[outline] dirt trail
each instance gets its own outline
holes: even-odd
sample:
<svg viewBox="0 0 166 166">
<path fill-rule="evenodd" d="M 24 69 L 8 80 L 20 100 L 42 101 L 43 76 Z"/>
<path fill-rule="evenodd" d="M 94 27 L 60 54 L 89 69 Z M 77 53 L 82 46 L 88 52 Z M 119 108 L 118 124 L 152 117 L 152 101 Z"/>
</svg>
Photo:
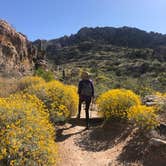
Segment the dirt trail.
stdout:
<svg viewBox="0 0 166 166">
<path fill-rule="evenodd" d="M 90 126 L 90 130 L 85 130 L 85 116 L 83 110 L 82 112 L 81 119 L 71 118 L 69 122 L 63 125 L 57 126 L 56 133 L 56 141 L 58 145 L 59 149 L 59 155 L 60 159 L 57 166 L 166 166 L 166 151 L 165 147 L 157 148 L 158 149 L 149 147 L 148 140 L 139 130 L 133 127 L 133 125 L 125 123 L 126 122 L 113 121 L 109 124 L 102 127 L 102 119 L 98 118 L 96 112 L 94 111 L 91 116 Z"/>
<path fill-rule="evenodd" d="M 115 132 L 114 134 L 116 135 L 110 135 L 110 134 L 103 136 L 102 135 L 104 134 L 100 127 L 101 123 L 101 121 L 100 120 L 96 118 L 96 114 L 94 111 L 92 117 L 94 118 L 91 122 L 91 126 L 89 130 L 85 130 L 85 119 L 83 119 L 77 120 L 73 118 L 71 122 L 66 124 L 62 126 L 58 126 L 57 133 L 57 141 L 59 149 L 59 152 L 61 160 L 59 161 L 58 166 L 107 166 L 120 165 L 118 164 L 117 163 L 117 159 L 122 150 L 126 143 L 131 138 L 126 135 L 125 137 L 127 137 L 122 141 L 117 140 L 122 138 L 119 137 L 121 136 L 117 136 Z M 110 140 L 112 136 L 113 142 L 110 141 Z M 80 117 L 84 117 L 83 113 Z M 98 128 L 96 128 L 96 125 L 98 125 Z M 113 145 L 115 142 L 116 146 Z M 100 141 L 103 139 L 103 142 Z"/>
</svg>

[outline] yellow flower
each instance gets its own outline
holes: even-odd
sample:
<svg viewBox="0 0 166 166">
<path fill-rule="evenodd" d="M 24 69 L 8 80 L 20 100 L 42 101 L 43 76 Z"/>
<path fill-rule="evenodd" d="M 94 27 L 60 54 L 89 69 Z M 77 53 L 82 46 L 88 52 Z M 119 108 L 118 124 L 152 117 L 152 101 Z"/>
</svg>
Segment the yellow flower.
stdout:
<svg viewBox="0 0 166 166">
<path fill-rule="evenodd" d="M 112 89 L 114 90 L 110 90 L 100 95 L 97 100 L 98 107 L 100 112 L 103 112 L 103 116 L 107 119 L 111 118 L 112 117 L 127 118 L 127 114 L 128 110 L 131 106 L 140 104 L 141 102 L 140 97 L 138 96 L 133 92 L 129 90 L 121 89 Z"/>
<path fill-rule="evenodd" d="M 129 109 L 128 116 L 129 119 L 135 121 L 136 124 L 142 128 L 149 129 L 156 127 L 158 125 L 157 116 L 155 112 L 155 108 L 153 107 L 148 107 L 144 105 L 136 105 L 138 106 L 134 106 Z"/>
</svg>

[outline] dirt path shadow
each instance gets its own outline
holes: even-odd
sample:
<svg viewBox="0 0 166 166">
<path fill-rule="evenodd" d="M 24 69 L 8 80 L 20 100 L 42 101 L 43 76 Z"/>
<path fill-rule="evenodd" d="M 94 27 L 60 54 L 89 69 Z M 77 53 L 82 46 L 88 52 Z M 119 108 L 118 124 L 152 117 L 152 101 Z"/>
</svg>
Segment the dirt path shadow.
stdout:
<svg viewBox="0 0 166 166">
<path fill-rule="evenodd" d="M 74 135 L 76 135 L 82 133 L 85 129 L 82 130 L 77 132 L 65 134 L 62 133 L 66 130 L 68 130 L 76 126 L 74 125 L 69 126 L 71 127 L 64 127 L 60 128 L 62 127 L 57 127 L 56 130 L 56 136 L 55 140 L 56 142 L 60 142 L 64 141 L 70 137 Z"/>
<path fill-rule="evenodd" d="M 126 162 L 131 163 L 139 161 L 140 162 L 145 166 L 166 166 L 166 147 L 151 147 L 149 144 L 149 140 L 146 136 L 145 138 L 144 134 L 139 130 L 136 131 L 131 140 L 129 140 L 122 150 L 121 154 L 119 155 L 118 160 L 121 162 Z"/>
<path fill-rule="evenodd" d="M 102 126 L 94 127 L 87 131 L 82 132 L 75 140 L 75 144 L 83 149 L 83 150 L 95 152 L 99 151 L 103 151 L 108 149 L 111 148 L 127 138 L 129 134 L 130 134 L 132 130 L 132 126 L 129 124 L 125 123 L 121 123 L 117 121 L 112 121 L 108 123 L 104 127 Z"/>
<path fill-rule="evenodd" d="M 80 134 L 85 131 L 87 130 L 84 128 L 80 131 L 76 131 L 73 133 L 67 132 L 67 134 L 64 134 L 64 131 L 66 131 L 78 126 L 85 127 L 86 127 L 86 123 L 85 118 L 79 118 L 81 119 L 73 118 L 72 118 L 68 120 L 67 123 L 68 125 L 63 124 L 63 125 L 60 123 L 56 125 L 56 142 L 66 141 L 64 140 L 67 139 L 72 136 L 75 135 Z M 103 119 L 101 118 L 94 118 L 90 119 L 90 126 L 92 127 L 100 125 L 103 123 Z"/>
</svg>

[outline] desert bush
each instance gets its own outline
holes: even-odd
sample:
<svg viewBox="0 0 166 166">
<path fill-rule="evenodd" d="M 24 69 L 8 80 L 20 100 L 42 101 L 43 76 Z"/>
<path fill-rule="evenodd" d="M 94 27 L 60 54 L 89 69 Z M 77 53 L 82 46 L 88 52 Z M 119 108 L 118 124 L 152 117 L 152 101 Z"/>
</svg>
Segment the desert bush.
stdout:
<svg viewBox="0 0 166 166">
<path fill-rule="evenodd" d="M 49 70 L 47 71 L 41 68 L 39 68 L 35 71 L 35 75 L 42 78 L 47 82 L 51 81 L 55 79 L 54 73 L 53 72 Z"/>
<path fill-rule="evenodd" d="M 155 102 L 158 112 L 157 111 L 158 118 L 161 123 L 165 123 L 166 119 L 166 93 L 164 93 L 156 92 L 155 95 L 156 99 Z"/>
<path fill-rule="evenodd" d="M 153 94 L 160 98 L 161 101 L 162 99 L 162 101 L 166 99 L 166 93 L 162 93 L 157 91 Z"/>
<path fill-rule="evenodd" d="M 26 77 L 22 77 L 18 82 L 17 88 L 18 86 L 18 91 L 21 91 L 28 88 L 32 87 L 32 86 L 45 83 L 45 80 L 40 77 L 36 76 L 24 76 Z"/>
<path fill-rule="evenodd" d="M 11 96 L 7 98 L 0 98 L 0 160 L 9 165 L 14 165 L 12 166 L 21 165 L 44 165 L 51 166 L 56 164 L 57 154 L 57 149 L 56 145 L 54 141 L 55 136 L 54 135 L 54 127 L 49 122 L 49 117 L 48 113 L 44 107 L 43 103 L 36 97 L 32 95 L 26 94 L 20 93 L 22 94 L 16 94 Z"/>
<path fill-rule="evenodd" d="M 166 112 L 166 96 L 164 101 L 163 99 L 163 101 L 159 106 L 160 113 L 161 112 Z"/>
<path fill-rule="evenodd" d="M 135 122 L 140 128 L 145 129 L 150 129 L 155 127 L 159 124 L 158 123 L 156 111 L 154 107 L 148 107 L 144 105 L 135 105 L 130 108 L 128 112 L 128 116 L 129 120 L 131 120 Z"/>
<path fill-rule="evenodd" d="M 51 82 L 39 84 L 31 87 L 27 89 L 27 91 L 28 93 L 36 95 L 37 97 L 43 101 L 49 111 L 51 120 L 54 122 L 61 120 L 65 120 L 76 113 L 78 102 L 78 96 L 76 92 L 76 88 L 73 86 L 65 85 L 62 83 L 58 81 L 51 81 Z"/>
<path fill-rule="evenodd" d="M 107 120 L 113 117 L 122 118 L 126 119 L 128 117 L 127 115 L 128 111 L 131 106 L 137 105 L 141 103 L 140 98 L 139 96 L 138 96 L 133 92 L 129 90 L 121 89 L 112 89 L 114 90 L 110 90 L 102 94 L 98 97 L 97 102 L 99 109 L 99 110 L 102 115 Z"/>
<path fill-rule="evenodd" d="M 145 78 L 137 79 L 129 77 L 125 78 L 127 79 L 123 78 L 124 80 L 119 81 L 121 82 L 120 87 L 124 88 L 125 89 L 129 89 L 131 90 L 140 96 L 143 97 L 147 95 L 153 94 L 154 92 L 154 91 L 150 86 L 148 82 L 148 81 L 145 80 Z"/>
</svg>

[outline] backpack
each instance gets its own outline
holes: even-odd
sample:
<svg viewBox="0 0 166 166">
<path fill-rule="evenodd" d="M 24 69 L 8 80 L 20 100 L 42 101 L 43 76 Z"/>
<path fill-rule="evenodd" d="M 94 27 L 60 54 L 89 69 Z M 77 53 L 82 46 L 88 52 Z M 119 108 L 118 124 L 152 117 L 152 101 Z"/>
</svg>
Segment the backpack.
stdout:
<svg viewBox="0 0 166 166">
<path fill-rule="evenodd" d="M 81 95 L 86 96 L 92 96 L 92 90 L 93 92 L 92 87 L 92 83 L 89 81 L 83 81 L 82 84 L 81 91 Z"/>
</svg>

